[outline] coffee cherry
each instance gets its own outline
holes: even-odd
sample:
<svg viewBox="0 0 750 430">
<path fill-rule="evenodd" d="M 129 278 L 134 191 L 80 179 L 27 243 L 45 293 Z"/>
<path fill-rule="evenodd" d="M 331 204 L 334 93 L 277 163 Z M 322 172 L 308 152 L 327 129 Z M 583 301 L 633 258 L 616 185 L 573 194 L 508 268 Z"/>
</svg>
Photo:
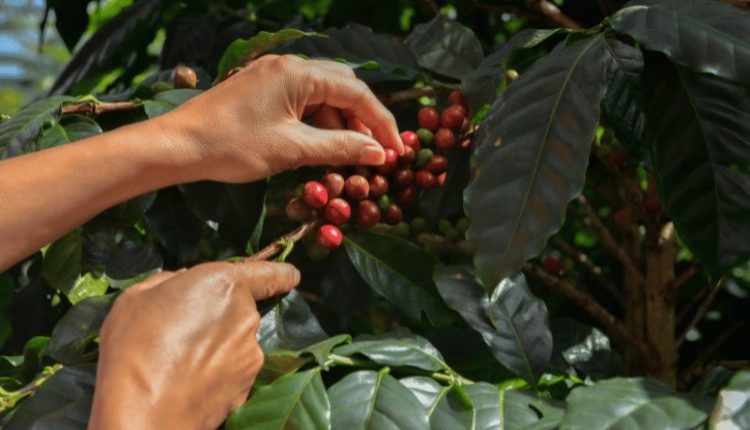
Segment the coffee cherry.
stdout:
<svg viewBox="0 0 750 430">
<path fill-rule="evenodd" d="M 404 153 L 399 159 L 399 165 L 408 167 L 414 162 L 416 158 L 416 154 L 415 150 L 411 147 L 404 147 Z"/>
<path fill-rule="evenodd" d="M 341 230 L 337 227 L 330 224 L 326 224 L 319 227 L 316 237 L 319 245 L 327 249 L 333 249 L 337 248 L 341 244 L 343 237 Z"/>
<path fill-rule="evenodd" d="M 421 233 L 425 231 L 427 227 L 427 221 L 425 218 L 421 217 L 416 217 L 412 219 L 410 227 L 412 232 L 416 235 Z"/>
<path fill-rule="evenodd" d="M 437 180 L 435 176 L 430 172 L 426 170 L 418 170 L 415 175 L 415 184 L 420 188 L 424 190 L 428 190 L 434 188 L 437 184 Z"/>
<path fill-rule="evenodd" d="M 557 275 L 561 272 L 563 268 L 562 264 L 559 259 L 549 256 L 544 259 L 543 264 L 544 267 L 549 273 Z"/>
<path fill-rule="evenodd" d="M 369 181 L 369 195 L 373 198 L 378 198 L 388 192 L 389 186 L 389 182 L 383 175 L 377 174 L 371 177 Z"/>
<path fill-rule="evenodd" d="M 196 73 L 192 68 L 185 66 L 178 66 L 173 70 L 172 77 L 172 81 L 175 88 L 187 88 L 192 89 L 196 87 L 198 80 Z"/>
<path fill-rule="evenodd" d="M 432 131 L 436 130 L 439 126 L 440 122 L 440 114 L 434 108 L 430 107 L 424 107 L 419 110 L 418 115 L 418 123 L 420 127 L 428 130 Z"/>
<path fill-rule="evenodd" d="M 385 151 L 385 160 L 384 164 L 376 167 L 377 171 L 381 174 L 386 175 L 393 171 L 397 164 L 399 158 L 397 153 L 394 149 L 390 148 L 385 148 L 384 153 Z"/>
<path fill-rule="evenodd" d="M 412 148 L 415 152 L 419 150 L 421 146 L 419 140 L 418 136 L 412 131 L 405 131 L 400 134 L 401 140 L 405 147 L 407 146 Z"/>
<path fill-rule="evenodd" d="M 369 167 L 365 166 L 356 166 L 353 172 L 353 175 L 357 175 L 362 176 L 367 179 L 369 179 L 371 175 L 371 171 Z"/>
<path fill-rule="evenodd" d="M 519 74 L 517 70 L 513 69 L 508 69 L 506 72 L 505 77 L 508 82 L 509 83 L 515 81 L 519 76 Z"/>
<path fill-rule="evenodd" d="M 465 217 L 461 217 L 456 223 L 455 226 L 462 234 L 466 232 L 468 230 L 469 224 L 469 219 Z"/>
<path fill-rule="evenodd" d="M 317 209 L 324 207 L 328 201 L 328 193 L 325 187 L 320 182 L 314 181 L 309 181 L 304 185 L 302 198 L 305 203 L 312 208 Z"/>
<path fill-rule="evenodd" d="M 644 205 L 645 210 L 651 214 L 656 214 L 661 211 L 661 205 L 660 201 L 658 197 L 653 195 L 645 197 L 643 207 Z"/>
<path fill-rule="evenodd" d="M 414 181 L 414 174 L 412 170 L 408 168 L 398 168 L 393 175 L 393 179 L 397 188 L 402 189 L 406 188 L 412 185 Z"/>
<path fill-rule="evenodd" d="M 363 200 L 358 205 L 355 216 L 357 224 L 364 228 L 370 228 L 376 225 L 380 221 L 381 211 L 377 204 L 371 200 Z"/>
<path fill-rule="evenodd" d="M 623 227 L 627 227 L 632 223 L 632 219 L 630 214 L 627 209 L 622 208 L 616 211 L 613 216 L 614 222 L 618 225 Z"/>
<path fill-rule="evenodd" d="M 453 242 L 458 240 L 461 238 L 461 234 L 456 228 L 452 227 L 451 227 L 444 233 L 444 237 L 448 240 Z"/>
<path fill-rule="evenodd" d="M 456 141 L 455 134 L 450 129 L 446 128 L 439 128 L 435 134 L 435 141 L 434 139 L 435 147 L 444 151 L 452 148 L 456 146 Z"/>
<path fill-rule="evenodd" d="M 437 184 L 438 187 L 440 187 L 444 185 L 447 179 L 447 172 L 444 172 L 436 176 Z"/>
<path fill-rule="evenodd" d="M 425 128 L 420 128 L 416 132 L 423 146 L 428 146 L 426 147 L 432 146 L 433 140 L 434 140 L 434 136 L 433 132 Z"/>
<path fill-rule="evenodd" d="M 408 223 L 402 221 L 395 225 L 393 230 L 396 235 L 404 238 L 408 238 L 410 235 L 410 227 Z"/>
<path fill-rule="evenodd" d="M 309 246 L 306 247 L 306 253 L 309 259 L 314 262 L 321 262 L 325 260 L 330 254 L 330 250 L 323 247 L 316 242 L 312 242 Z"/>
<path fill-rule="evenodd" d="M 389 204 L 391 205 L 387 206 L 383 214 L 383 219 L 384 217 L 385 222 L 391 225 L 395 225 L 401 222 L 403 218 L 403 213 L 401 209 L 398 205 L 394 204 Z"/>
<path fill-rule="evenodd" d="M 437 154 L 422 168 L 435 174 L 439 174 L 448 171 L 448 162 L 447 158 L 443 155 Z"/>
<path fill-rule="evenodd" d="M 154 83 L 151 87 L 152 92 L 155 94 L 165 91 L 174 89 L 174 85 L 173 84 L 161 81 L 159 81 Z"/>
<path fill-rule="evenodd" d="M 285 210 L 287 218 L 296 221 L 305 221 L 311 219 L 314 215 L 314 210 L 309 206 L 299 197 L 293 197 L 287 204 Z"/>
<path fill-rule="evenodd" d="M 345 183 L 345 179 L 341 174 L 337 173 L 328 173 L 323 177 L 322 182 L 328 193 L 329 198 L 337 197 L 341 195 L 344 189 Z"/>
<path fill-rule="evenodd" d="M 443 234 L 447 234 L 445 233 L 452 229 L 453 229 L 453 227 L 450 221 L 446 219 L 440 219 L 438 222 L 438 231 Z"/>
<path fill-rule="evenodd" d="M 346 195 L 355 200 L 361 200 L 367 197 L 369 193 L 369 184 L 368 180 L 364 177 L 360 175 L 353 175 L 346 179 L 345 185 L 345 189 Z"/>
<path fill-rule="evenodd" d="M 400 205 L 404 206 L 408 206 L 414 203 L 417 197 L 418 192 L 416 186 L 411 186 L 404 189 L 399 192 L 397 196 L 397 201 Z"/>
<path fill-rule="evenodd" d="M 326 206 L 324 211 L 325 219 L 332 224 L 337 225 L 341 225 L 345 223 L 350 219 L 351 213 L 351 208 L 348 202 L 341 198 L 334 198 L 329 201 Z"/>
<path fill-rule="evenodd" d="M 429 163 L 432 159 L 434 155 L 433 151 L 427 148 L 423 148 L 416 154 L 415 164 L 417 167 L 421 167 Z"/>
<path fill-rule="evenodd" d="M 447 128 L 457 133 L 460 130 L 465 118 L 465 115 L 457 105 L 453 105 L 444 111 L 441 116 L 441 128 Z"/>
<path fill-rule="evenodd" d="M 468 109 L 468 105 L 461 91 L 455 90 L 449 94 L 449 95 L 447 99 L 449 103 L 462 106 L 463 108 Z"/>
<path fill-rule="evenodd" d="M 378 200 L 378 206 L 379 206 L 381 210 L 385 210 L 392 202 L 391 198 L 386 194 L 383 194 Z"/>
</svg>

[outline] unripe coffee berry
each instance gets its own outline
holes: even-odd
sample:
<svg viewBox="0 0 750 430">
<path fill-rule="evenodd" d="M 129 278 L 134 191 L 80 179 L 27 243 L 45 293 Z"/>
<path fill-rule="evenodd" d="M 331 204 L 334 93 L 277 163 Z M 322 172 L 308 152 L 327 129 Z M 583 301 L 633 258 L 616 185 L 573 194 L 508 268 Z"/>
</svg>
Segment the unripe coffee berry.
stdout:
<svg viewBox="0 0 750 430">
<path fill-rule="evenodd" d="M 444 234 L 444 236 L 447 240 L 452 241 L 456 241 L 460 239 L 461 235 L 459 231 L 455 228 L 451 227 L 451 228 L 447 230 Z"/>
<path fill-rule="evenodd" d="M 324 211 L 325 219 L 330 223 L 338 226 L 348 222 L 351 216 L 351 208 L 348 202 L 341 198 L 334 198 L 329 201 L 326 206 Z"/>
<path fill-rule="evenodd" d="M 425 218 L 421 217 L 416 217 L 412 219 L 410 227 L 411 227 L 411 231 L 415 234 L 419 234 L 425 231 L 427 227 L 427 221 Z"/>
<path fill-rule="evenodd" d="M 345 179 L 341 174 L 337 173 L 328 173 L 323 177 L 322 182 L 328 193 L 329 198 L 333 198 L 337 197 L 341 195 L 344 189 L 345 183 Z"/>
<path fill-rule="evenodd" d="M 449 94 L 449 95 L 447 99 L 449 103 L 459 105 L 466 109 L 468 109 L 468 105 L 461 91 L 455 90 Z"/>
<path fill-rule="evenodd" d="M 442 114 L 441 119 L 441 128 L 447 128 L 455 132 L 459 131 L 463 123 L 465 116 L 463 112 L 455 105 L 445 110 Z"/>
<path fill-rule="evenodd" d="M 506 79 L 509 83 L 515 81 L 519 76 L 519 74 L 517 70 L 513 69 L 508 69 L 506 72 L 505 77 Z"/>
<path fill-rule="evenodd" d="M 419 150 L 421 146 L 419 140 L 418 136 L 412 131 L 405 131 L 400 134 L 401 140 L 405 147 L 407 146 L 412 148 L 415 152 Z"/>
<path fill-rule="evenodd" d="M 312 208 L 319 209 L 325 206 L 328 201 L 328 193 L 325 187 L 320 182 L 314 181 L 309 181 L 304 185 L 302 198 L 305 203 Z"/>
<path fill-rule="evenodd" d="M 316 242 L 313 243 L 306 247 L 306 252 L 309 259 L 314 262 L 321 262 L 325 260 L 330 254 L 330 250 L 323 247 Z"/>
<path fill-rule="evenodd" d="M 386 194 L 381 196 L 378 200 L 378 206 L 379 206 L 381 210 L 385 210 L 391 203 L 392 202 L 390 197 Z"/>
<path fill-rule="evenodd" d="M 403 212 L 399 206 L 395 204 L 390 204 L 383 213 L 383 217 L 386 223 L 391 225 L 395 225 L 399 223 L 403 220 Z"/>
<path fill-rule="evenodd" d="M 469 224 L 469 219 L 465 217 L 462 217 L 457 221 L 455 225 L 458 230 L 463 234 L 464 233 L 468 230 Z"/>
<path fill-rule="evenodd" d="M 549 256 L 544 259 L 543 264 L 544 267 L 549 273 L 557 275 L 563 270 L 563 266 L 559 259 Z"/>
<path fill-rule="evenodd" d="M 182 89 L 186 88 L 191 89 L 196 88 L 198 80 L 196 73 L 192 68 L 185 66 L 177 66 L 173 71 L 172 76 L 172 80 L 174 87 Z"/>
<path fill-rule="evenodd" d="M 428 146 L 426 147 L 432 146 L 434 138 L 434 136 L 433 132 L 425 128 L 420 128 L 416 132 L 423 146 Z"/>
<path fill-rule="evenodd" d="M 435 176 L 430 172 L 426 170 L 418 170 L 415 175 L 415 184 L 420 188 L 424 190 L 428 190 L 433 188 L 437 186 L 437 180 Z"/>
<path fill-rule="evenodd" d="M 412 185 L 414 181 L 414 175 L 413 171 L 409 168 L 398 168 L 393 175 L 393 179 L 397 188 L 402 189 L 406 188 Z"/>
<path fill-rule="evenodd" d="M 311 219 L 314 215 L 314 210 L 309 206 L 299 197 L 295 197 L 290 199 L 286 206 L 285 210 L 287 218 L 296 221 L 305 221 Z"/>
<path fill-rule="evenodd" d="M 370 200 L 364 200 L 358 204 L 355 216 L 357 225 L 358 225 L 364 228 L 370 228 L 376 225 L 380 221 L 381 211 L 377 204 Z"/>
<path fill-rule="evenodd" d="M 367 197 L 369 193 L 369 184 L 368 180 L 364 177 L 360 175 L 353 175 L 346 179 L 345 184 L 345 189 L 346 195 L 355 200 L 361 200 Z"/>
<path fill-rule="evenodd" d="M 398 165 L 407 167 L 411 165 L 415 161 L 416 157 L 416 153 L 412 147 L 404 147 L 404 153 L 399 159 Z"/>
<path fill-rule="evenodd" d="M 415 165 L 418 167 L 422 167 L 429 163 L 432 159 L 434 155 L 433 151 L 427 148 L 423 148 L 417 153 L 415 161 Z"/>
<path fill-rule="evenodd" d="M 316 239 L 319 245 L 327 249 L 333 249 L 337 248 L 341 244 L 343 237 L 341 230 L 337 227 L 333 225 L 329 224 L 325 224 L 318 228 Z"/>
<path fill-rule="evenodd" d="M 395 234 L 401 237 L 408 238 L 410 234 L 410 228 L 408 223 L 402 221 L 395 225 L 393 230 Z"/>
<path fill-rule="evenodd" d="M 419 127 L 432 131 L 436 130 L 440 124 L 440 114 L 434 108 L 430 107 L 424 107 L 419 110 L 417 117 Z"/>
<path fill-rule="evenodd" d="M 376 174 L 371 177 L 369 181 L 369 195 L 373 198 L 378 198 L 388 192 L 389 186 L 388 180 L 382 175 Z"/>
<path fill-rule="evenodd" d="M 404 206 L 408 206 L 414 203 L 417 197 L 418 192 L 416 186 L 411 186 L 404 189 L 399 192 L 397 197 L 397 201 L 400 205 Z"/>
<path fill-rule="evenodd" d="M 175 88 L 173 84 L 161 81 L 159 81 L 154 83 L 151 87 L 152 93 L 157 94 L 164 91 L 172 90 Z"/>
<path fill-rule="evenodd" d="M 453 228 L 453 227 L 450 221 L 446 219 L 440 219 L 438 222 L 438 231 L 443 234 L 446 234 L 449 230 Z"/>
<path fill-rule="evenodd" d="M 381 174 L 386 175 L 393 171 L 397 164 L 399 158 L 397 153 L 394 149 L 390 148 L 385 148 L 384 153 L 385 151 L 385 161 L 383 165 L 377 166 L 377 171 Z"/>
<path fill-rule="evenodd" d="M 438 154 L 433 156 L 429 163 L 428 163 L 422 168 L 435 174 L 439 174 L 448 171 L 448 159 L 443 155 Z"/>
<path fill-rule="evenodd" d="M 451 129 L 445 128 L 439 128 L 435 134 L 435 139 L 434 141 L 435 147 L 441 150 L 448 150 L 456 146 L 456 139 L 455 135 Z"/>
</svg>

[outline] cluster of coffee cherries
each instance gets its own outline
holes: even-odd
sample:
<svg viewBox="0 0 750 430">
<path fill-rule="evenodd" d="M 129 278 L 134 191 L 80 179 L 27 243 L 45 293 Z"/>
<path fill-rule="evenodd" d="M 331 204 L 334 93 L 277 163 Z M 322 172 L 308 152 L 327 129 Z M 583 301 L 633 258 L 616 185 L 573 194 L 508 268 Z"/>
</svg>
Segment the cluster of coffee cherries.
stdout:
<svg viewBox="0 0 750 430">
<path fill-rule="evenodd" d="M 330 168 L 320 181 L 309 181 L 302 186 L 300 195 L 289 199 L 286 208 L 287 217 L 296 221 L 307 221 L 319 216 L 323 223 L 317 230 L 316 239 L 319 245 L 327 249 L 334 249 L 341 244 L 343 237 L 340 227 L 349 222 L 367 230 L 382 222 L 393 226 L 396 232 L 410 227 L 404 220 L 405 212 L 411 215 L 419 193 L 442 186 L 447 178 L 448 162 L 446 152 L 452 149 L 469 149 L 471 140 L 465 137 L 470 128 L 470 121 L 465 100 L 460 91 L 452 91 L 448 97 L 449 106 L 441 113 L 431 107 L 424 107 L 419 110 L 417 119 L 420 128 L 416 131 L 405 131 L 400 134 L 404 147 L 404 153 L 400 156 L 392 148 L 385 148 L 385 163 L 375 167 L 363 166 L 339 168 Z"/>
</svg>

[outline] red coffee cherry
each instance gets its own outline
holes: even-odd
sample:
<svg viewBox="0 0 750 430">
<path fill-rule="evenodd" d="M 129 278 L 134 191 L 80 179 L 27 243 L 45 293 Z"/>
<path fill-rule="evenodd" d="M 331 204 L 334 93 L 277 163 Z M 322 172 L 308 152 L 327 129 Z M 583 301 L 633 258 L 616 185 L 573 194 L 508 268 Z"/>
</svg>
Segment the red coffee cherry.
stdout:
<svg viewBox="0 0 750 430">
<path fill-rule="evenodd" d="M 333 225 L 329 224 L 325 224 L 320 227 L 317 232 L 317 236 L 316 236 L 318 244 L 327 249 L 333 249 L 337 248 L 341 244 L 343 237 L 341 230 L 337 227 Z"/>
<path fill-rule="evenodd" d="M 393 179 L 397 188 L 402 189 L 409 187 L 413 184 L 414 180 L 414 175 L 413 171 L 409 168 L 398 168 L 393 175 Z"/>
<path fill-rule="evenodd" d="M 441 118 L 441 127 L 450 129 L 455 132 L 459 131 L 461 128 L 465 118 L 466 118 L 464 113 L 458 105 L 454 105 L 442 112 Z"/>
<path fill-rule="evenodd" d="M 415 179 L 415 183 L 418 187 L 422 189 L 427 190 L 431 189 L 437 186 L 437 180 L 435 176 L 430 171 L 424 170 L 420 170 L 416 172 Z"/>
<path fill-rule="evenodd" d="M 377 174 L 371 177 L 369 181 L 369 186 L 370 190 L 369 194 L 373 199 L 378 198 L 387 192 L 389 188 L 389 182 L 383 175 Z"/>
<path fill-rule="evenodd" d="M 299 197 L 295 197 L 290 199 L 286 206 L 285 211 L 288 218 L 295 221 L 305 221 L 311 219 L 314 215 L 314 210 L 309 206 Z"/>
<path fill-rule="evenodd" d="M 443 155 L 438 154 L 433 156 L 433 158 L 422 168 L 436 175 L 448 171 L 448 159 Z"/>
<path fill-rule="evenodd" d="M 658 197 L 653 195 L 645 197 L 643 205 L 647 212 L 651 214 L 655 214 L 661 211 L 661 205 L 660 201 Z"/>
<path fill-rule="evenodd" d="M 412 148 L 415 152 L 419 150 L 421 146 L 419 139 L 416 133 L 412 131 L 405 131 L 400 134 L 401 140 L 404 145 Z"/>
<path fill-rule="evenodd" d="M 367 197 L 369 193 L 369 184 L 368 180 L 364 177 L 360 175 L 353 175 L 346 179 L 345 186 L 346 195 L 355 200 L 361 200 Z"/>
<path fill-rule="evenodd" d="M 404 153 L 399 159 L 398 165 L 407 167 L 411 165 L 415 161 L 416 157 L 416 153 L 412 147 L 404 147 Z"/>
<path fill-rule="evenodd" d="M 351 216 L 351 208 L 348 202 L 341 198 L 334 198 L 329 201 L 326 206 L 324 211 L 325 219 L 332 224 L 337 225 L 341 225 L 347 222 Z"/>
<path fill-rule="evenodd" d="M 380 221 L 381 213 L 380 209 L 376 203 L 371 200 L 362 200 L 359 204 L 356 210 L 355 218 L 358 225 L 364 228 L 370 228 L 376 225 Z"/>
<path fill-rule="evenodd" d="M 457 90 L 453 90 L 449 95 L 447 99 L 449 103 L 459 105 L 463 107 L 464 109 L 468 109 L 468 105 L 461 91 Z"/>
<path fill-rule="evenodd" d="M 344 189 L 345 183 L 345 179 L 341 174 L 337 173 L 328 173 L 323 177 L 322 182 L 328 193 L 329 198 L 332 198 L 340 196 Z"/>
<path fill-rule="evenodd" d="M 328 201 L 328 193 L 325 187 L 320 182 L 314 181 L 308 181 L 303 188 L 303 201 L 312 208 L 317 209 L 324 207 Z"/>
<path fill-rule="evenodd" d="M 551 256 L 547 256 L 543 262 L 543 266 L 549 273 L 557 275 L 563 270 L 563 266 L 559 259 Z"/>
<path fill-rule="evenodd" d="M 397 153 L 394 149 L 390 148 L 385 148 L 385 161 L 383 165 L 377 166 L 377 170 L 380 174 L 384 175 L 388 174 L 394 170 L 397 164 L 399 158 Z"/>
<path fill-rule="evenodd" d="M 198 79 L 196 73 L 192 68 L 185 66 L 178 66 L 173 70 L 172 77 L 172 81 L 175 88 L 182 89 L 194 89 L 197 85 Z"/>
<path fill-rule="evenodd" d="M 445 128 L 439 128 L 435 134 L 435 138 L 434 143 L 435 143 L 435 147 L 441 150 L 448 150 L 456 146 L 456 139 L 455 135 L 451 129 Z"/>
<path fill-rule="evenodd" d="M 444 185 L 447 179 L 447 172 L 444 172 L 436 176 L 437 183 L 437 187 L 440 187 Z"/>
<path fill-rule="evenodd" d="M 440 115 L 437 110 L 431 107 L 424 107 L 419 110 L 418 115 L 418 123 L 420 127 L 427 129 L 431 131 L 435 131 L 439 127 L 440 123 Z"/>
<path fill-rule="evenodd" d="M 386 208 L 383 214 L 383 219 L 384 217 L 385 222 L 391 225 L 395 225 L 399 223 L 403 220 L 403 211 L 398 205 L 394 204 L 389 204 Z"/>
<path fill-rule="evenodd" d="M 399 192 L 397 196 L 397 200 L 400 205 L 404 206 L 408 206 L 414 203 L 417 197 L 418 191 L 415 186 L 411 186 L 404 189 Z"/>
</svg>

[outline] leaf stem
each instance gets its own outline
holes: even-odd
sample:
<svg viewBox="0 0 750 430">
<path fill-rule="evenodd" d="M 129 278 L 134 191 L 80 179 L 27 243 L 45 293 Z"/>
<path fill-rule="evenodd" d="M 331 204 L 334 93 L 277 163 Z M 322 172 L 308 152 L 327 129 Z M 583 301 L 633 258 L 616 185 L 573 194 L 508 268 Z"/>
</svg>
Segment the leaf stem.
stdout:
<svg viewBox="0 0 750 430">
<path fill-rule="evenodd" d="M 316 230 L 323 223 L 319 218 L 312 221 L 308 221 L 252 255 L 244 259 L 244 262 L 265 261 L 270 259 L 281 252 L 282 254 L 279 258 L 286 258 L 291 249 L 296 242 Z M 288 251 L 285 256 L 283 251 Z"/>
</svg>

